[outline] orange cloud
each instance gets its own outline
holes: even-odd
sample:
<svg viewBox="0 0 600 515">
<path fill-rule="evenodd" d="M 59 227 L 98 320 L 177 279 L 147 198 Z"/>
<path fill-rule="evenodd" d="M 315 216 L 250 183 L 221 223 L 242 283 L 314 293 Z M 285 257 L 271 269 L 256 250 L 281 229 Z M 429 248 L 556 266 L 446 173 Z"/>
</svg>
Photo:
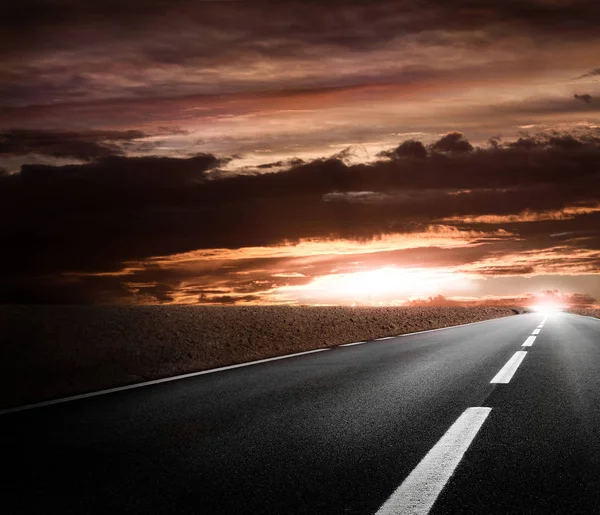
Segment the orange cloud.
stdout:
<svg viewBox="0 0 600 515">
<path fill-rule="evenodd" d="M 576 218 L 578 216 L 600 212 L 600 203 L 588 206 L 572 206 L 561 209 L 541 211 L 526 210 L 517 214 L 503 215 L 482 215 L 474 216 L 452 217 L 442 219 L 443 222 L 450 223 L 470 223 L 496 224 L 529 222 L 535 222 L 553 220 L 567 220 Z"/>
<path fill-rule="evenodd" d="M 527 276 L 555 274 L 572 275 L 597 274 L 600 270 L 600 251 L 592 249 L 578 249 L 568 245 L 563 245 L 549 248 L 524 251 L 517 253 L 506 253 L 501 255 L 488 257 L 474 263 L 458 267 L 457 270 L 480 275 L 502 275 Z"/>
<path fill-rule="evenodd" d="M 487 232 L 479 231 L 460 230 L 455 227 L 440 225 L 436 226 L 432 225 L 426 231 L 413 233 L 384 235 L 370 240 L 322 239 L 306 239 L 294 244 L 289 244 L 260 247 L 245 247 L 237 249 L 219 249 L 199 250 L 175 255 L 150 258 L 147 262 L 152 265 L 167 266 L 192 266 L 196 263 L 207 261 L 216 262 L 244 260 L 288 258 L 315 258 L 321 256 L 331 256 L 356 255 L 376 253 L 406 249 L 428 247 L 450 248 L 477 245 L 480 239 L 509 239 L 514 237 L 511 233 L 501 230 Z"/>
</svg>

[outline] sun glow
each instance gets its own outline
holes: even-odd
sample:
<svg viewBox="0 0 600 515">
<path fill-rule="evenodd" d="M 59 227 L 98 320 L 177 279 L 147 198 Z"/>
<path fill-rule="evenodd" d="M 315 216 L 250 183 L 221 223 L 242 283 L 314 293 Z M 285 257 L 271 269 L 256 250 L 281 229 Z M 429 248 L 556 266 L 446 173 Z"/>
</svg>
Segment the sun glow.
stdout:
<svg viewBox="0 0 600 515">
<path fill-rule="evenodd" d="M 532 310 L 542 313 L 549 313 L 561 311 L 565 308 L 563 305 L 557 302 L 551 301 L 543 301 L 530 306 Z"/>
<path fill-rule="evenodd" d="M 448 290 L 459 291 L 467 290 L 472 288 L 471 281 L 466 275 L 448 271 L 413 268 L 399 268 L 390 266 L 379 269 L 350 273 L 331 274 L 317 277 L 307 284 L 281 287 L 274 293 L 285 296 L 293 294 L 300 302 L 314 300 L 323 302 L 350 301 L 361 303 L 384 303 L 404 301 L 411 297 L 435 295 Z"/>
</svg>

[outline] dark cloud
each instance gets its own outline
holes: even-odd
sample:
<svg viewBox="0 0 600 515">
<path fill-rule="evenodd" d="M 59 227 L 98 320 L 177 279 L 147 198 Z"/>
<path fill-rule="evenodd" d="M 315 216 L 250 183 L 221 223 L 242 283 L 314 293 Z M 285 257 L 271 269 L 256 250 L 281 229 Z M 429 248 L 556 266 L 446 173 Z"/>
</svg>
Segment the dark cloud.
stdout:
<svg viewBox="0 0 600 515">
<path fill-rule="evenodd" d="M 560 148 L 568 150 L 578 148 L 584 145 L 584 143 L 576 138 L 570 135 L 560 135 L 560 136 L 549 137 L 549 144 L 556 148 Z"/>
<path fill-rule="evenodd" d="M 24 0 L 0 3 L 0 40 L 3 56 L 0 79 L 0 157 L 11 172 L 23 162 L 85 161 L 84 165 L 58 166 L 25 165 L 16 175 L 0 171 L 0 229 L 4 239 L 0 256 L 0 290 L 5 299 L 88 302 L 129 298 L 171 301 L 184 284 L 193 298 L 250 301 L 266 284 L 230 278 L 216 265 L 199 273 L 209 285 L 226 279 L 226 288 L 189 287 L 190 276 L 149 264 L 149 258 L 202 249 L 271 245 L 307 239 L 347 238 L 369 240 L 388 233 L 425 231 L 431 224 L 448 224 L 473 232 L 508 228 L 515 236 L 498 248 L 489 240 L 479 241 L 459 256 L 435 249 L 409 255 L 420 263 L 455 260 L 464 263 L 489 251 L 518 253 L 560 244 L 571 250 L 599 248 L 599 214 L 592 212 L 536 221 L 501 219 L 522 212 L 558 212 L 566 206 L 590 207 L 598 202 L 600 143 L 599 132 L 524 134 L 516 141 L 477 149 L 460 133 L 448 133 L 432 145 L 410 140 L 379 156 L 388 158 L 368 164 L 354 145 L 329 159 L 278 161 L 243 170 L 244 176 L 217 169 L 224 161 L 206 153 L 187 159 L 130 156 L 154 153 L 154 138 L 175 124 L 199 131 L 196 138 L 175 138 L 160 151 L 192 152 L 196 149 L 245 154 L 265 147 L 297 153 L 374 141 L 404 131 L 442 134 L 458 125 L 472 139 L 510 127 L 544 123 L 555 115 L 566 123 L 584 119 L 597 124 L 594 92 L 574 96 L 519 98 L 531 78 L 536 89 L 543 69 L 545 82 L 574 75 L 597 64 L 589 61 L 598 41 L 600 3 L 595 0 L 456 0 L 431 0 L 208 2 L 189 0 Z M 526 274 L 539 263 L 488 266 L 490 276 Z M 118 271 L 129 262 L 142 262 L 144 270 L 122 276 L 80 275 Z M 111 128 L 169 126 L 152 134 Z M 308 278 L 268 279 L 271 287 Z M 582 257 L 577 266 L 598 266 L 594 259 Z M 507 85 L 506 95 L 497 102 L 498 84 Z M 328 271 L 318 267 L 305 271 L 307 276 Z M 230 272 L 251 273 L 228 264 Z M 579 78 L 599 76 L 597 68 Z M 497 215 L 496 222 L 476 218 Z"/>
<path fill-rule="evenodd" d="M 204 304 L 224 304 L 228 305 L 235 304 L 260 301 L 262 297 L 254 295 L 241 295 L 237 296 L 231 295 L 215 295 L 211 296 L 205 295 L 200 295 L 198 301 Z"/>
<path fill-rule="evenodd" d="M 142 132 L 134 130 L 124 131 L 102 130 L 72 131 L 9 130 L 0 133 L 0 156 L 18 156 L 36 154 L 58 158 L 72 158 L 85 161 L 112 156 L 123 155 L 125 150 L 130 146 L 132 141 L 143 138 L 147 135 Z"/>
<path fill-rule="evenodd" d="M 462 133 L 457 132 L 453 132 L 445 135 L 433 144 L 431 148 L 435 151 L 461 153 L 473 151 L 473 146 L 465 138 Z"/>
<path fill-rule="evenodd" d="M 593 116 L 600 114 L 599 104 L 595 102 L 587 103 L 585 101 L 573 102 L 573 97 L 549 96 L 526 98 L 517 101 L 497 102 L 478 108 L 479 125 L 483 125 L 489 121 L 496 121 L 501 118 L 504 123 L 517 125 L 531 125 L 534 120 L 542 125 L 550 119 L 550 126 L 555 124 L 554 117 L 562 115 L 574 115 L 578 113 Z"/>
<path fill-rule="evenodd" d="M 275 162 L 267 163 L 258 165 L 256 168 L 261 169 L 269 169 L 274 168 L 298 166 L 304 163 L 303 159 L 297 158 L 293 158 L 288 160 L 282 160 Z"/>
<path fill-rule="evenodd" d="M 600 68 L 596 68 L 576 78 L 579 79 L 591 77 L 600 76 Z"/>
<path fill-rule="evenodd" d="M 189 159 L 113 157 L 82 165 L 58 166 L 25 165 L 19 174 L 0 176 L 0 229 L 3 235 L 3 251 L 0 255 L 0 283 L 18 299 L 26 298 L 21 285 L 27 284 L 34 290 L 44 277 L 57 278 L 68 272 L 88 273 L 118 271 L 128 262 L 200 249 L 235 248 L 294 242 L 306 238 L 345 238 L 366 240 L 397 232 L 420 232 L 450 216 L 463 229 L 490 230 L 505 228 L 527 240 L 515 242 L 514 252 L 556 244 L 550 234 L 589 232 L 563 241 L 569 249 L 600 247 L 600 214 L 594 212 L 544 221 L 459 222 L 463 217 L 488 215 L 505 216 L 526 211 L 536 213 L 572 206 L 587 206 L 599 203 L 600 179 L 597 164 L 600 158 L 600 144 L 594 131 L 576 136 L 561 134 L 530 137 L 535 144 L 474 149 L 470 152 L 436 153 L 421 159 L 388 160 L 350 166 L 337 159 L 314 160 L 281 172 L 211 178 L 206 172 L 222 163 L 213 155 L 199 155 Z M 352 201 L 353 195 L 326 197 L 332 193 L 381 192 L 380 200 L 368 203 Z M 580 266 L 600 267 L 588 258 L 582 258 Z M 122 285 L 124 279 L 113 276 L 106 282 Z M 153 283 L 152 274 L 140 282 Z"/>
<path fill-rule="evenodd" d="M 397 158 L 410 157 L 419 158 L 423 158 L 427 157 L 427 151 L 425 147 L 422 142 L 413 140 L 407 140 L 402 143 L 397 147 L 390 151 L 384 151 L 379 154 L 383 157 Z"/>
<path fill-rule="evenodd" d="M 535 267 L 527 265 L 521 265 L 517 266 L 511 266 L 487 267 L 483 273 L 488 275 L 497 276 L 508 275 L 512 276 L 519 275 L 527 275 L 531 274 L 535 272 Z"/>
<path fill-rule="evenodd" d="M 19 173 L 0 178 L 0 213 L 4 216 L 16 216 L 11 220 L 5 219 L 0 224 L 7 235 L 7 244 L 16 246 L 0 260 L 11 264 L 8 268 L 31 276 L 42 271 L 74 270 L 115 269 L 123 256 L 140 256 L 160 253 L 171 248 L 190 248 L 181 240 L 198 238 L 191 234 L 193 221 L 187 219 L 185 212 L 188 207 L 189 190 L 206 180 L 205 172 L 222 162 L 211 155 L 200 155 L 187 159 L 145 157 L 141 158 L 112 157 L 88 164 L 58 167 L 35 165 L 24 165 Z M 153 234 L 162 241 L 157 247 L 152 244 Z"/>
<path fill-rule="evenodd" d="M 587 145 L 595 146 L 600 145 L 600 131 L 596 130 L 585 130 L 580 133 L 575 132 L 571 133 L 554 130 L 535 134 L 529 134 L 524 131 L 516 141 L 507 143 L 505 147 L 526 150 L 531 150 L 535 148 L 542 149 L 542 148 L 549 149 L 555 148 L 570 149 L 578 148 Z"/>
<path fill-rule="evenodd" d="M 9 177 L 7 186 L 17 191 L 21 189 L 51 188 L 43 192 L 48 197 L 64 197 L 71 193 L 77 192 L 87 197 L 86 202 L 91 201 L 94 196 L 97 200 L 94 207 L 107 206 L 112 196 L 117 204 L 127 204 L 139 189 L 140 197 L 150 194 L 163 195 L 168 198 L 169 188 L 183 189 L 206 180 L 205 172 L 223 163 L 220 159 L 210 154 L 199 154 L 190 158 L 176 158 L 148 156 L 135 158 L 114 156 L 98 160 L 92 163 L 81 165 L 52 166 L 42 165 L 24 165 L 19 174 Z"/>
<path fill-rule="evenodd" d="M 34 277 L 36 276 L 14 277 L 1 276 L 0 281 L 0 303 L 5 304 L 9 303 L 20 304 L 75 304 L 79 305 L 102 304 L 135 302 L 136 297 L 119 278 L 103 277 L 87 277 L 83 280 L 54 276 Z M 152 297 L 154 302 L 160 302 L 168 300 L 157 295 Z"/>
<path fill-rule="evenodd" d="M 508 144 L 509 147 L 517 149 L 530 150 L 536 147 L 542 146 L 543 143 L 535 137 L 519 137 L 517 140 Z"/>
<path fill-rule="evenodd" d="M 294 51 L 287 46 L 298 36 L 303 43 L 311 36 L 316 40 L 354 47 L 368 44 L 373 40 L 385 40 L 390 37 L 393 30 L 412 33 L 441 27 L 468 28 L 508 22 L 519 23 L 530 30 L 549 28 L 563 32 L 592 30 L 600 14 L 600 10 L 595 0 L 570 0 L 558 2 L 531 0 L 509 0 L 491 3 L 485 0 L 457 0 L 450 6 L 442 0 L 430 0 L 422 2 L 379 0 L 365 4 L 354 0 L 263 2 L 256 4 L 221 2 L 197 2 L 186 0 L 167 2 L 160 0 L 134 0 L 77 2 L 69 0 L 23 0 L 18 3 L 4 3 L 0 11 L 3 28 L 7 30 L 18 28 L 31 38 L 49 27 L 64 28 L 79 22 L 83 27 L 114 24 L 116 29 L 139 29 L 135 24 L 151 24 L 161 21 L 170 28 L 184 18 L 198 24 L 226 30 L 238 29 L 247 43 L 253 42 L 246 34 L 252 26 L 265 31 L 268 36 L 287 36 L 278 45 L 259 49 L 264 53 L 274 55 Z M 163 61 L 181 60 L 186 58 L 171 54 L 167 45 L 157 45 L 154 52 Z"/>
<path fill-rule="evenodd" d="M 580 94 L 574 94 L 574 98 L 578 100 L 580 100 L 587 104 L 591 104 L 593 99 L 592 95 L 586 94 L 578 95 Z"/>
<path fill-rule="evenodd" d="M 328 53 L 369 52 L 394 44 L 399 36 L 439 46 L 452 45 L 476 51 L 491 48 L 499 38 L 510 34 L 546 44 L 549 33 L 557 38 L 577 40 L 597 35 L 600 8 L 595 0 L 571 0 L 556 2 L 533 0 L 490 2 L 483 0 L 461 0 L 450 2 L 442 0 L 379 0 L 367 3 L 355 1 L 216 2 L 140 0 L 74 2 L 70 0 L 23 0 L 19 2 L 3 2 L 0 8 L 0 44 L 11 65 L 0 81 L 0 97 L 5 105 L 35 105 L 77 100 L 88 97 L 115 98 L 126 91 L 129 98 L 182 95 L 200 90 L 194 80 L 147 81 L 141 70 L 167 70 L 173 67 L 195 71 L 203 68 L 213 70 L 222 65 L 251 64 L 280 59 L 300 63 L 311 63 Z M 304 79 L 296 76 L 286 84 L 290 87 L 327 86 L 348 80 L 340 74 L 330 74 L 326 77 Z M 215 93 L 229 93 L 247 89 L 249 73 L 238 81 L 220 81 L 201 85 Z M 118 86 L 98 80 L 99 76 L 131 78 Z M 398 68 L 396 75 L 410 76 L 415 70 Z M 459 41 L 454 34 L 463 36 L 470 31 L 475 35 Z M 69 53 L 67 62 L 56 58 Z M 37 58 L 51 56 L 53 60 Z"/>
</svg>

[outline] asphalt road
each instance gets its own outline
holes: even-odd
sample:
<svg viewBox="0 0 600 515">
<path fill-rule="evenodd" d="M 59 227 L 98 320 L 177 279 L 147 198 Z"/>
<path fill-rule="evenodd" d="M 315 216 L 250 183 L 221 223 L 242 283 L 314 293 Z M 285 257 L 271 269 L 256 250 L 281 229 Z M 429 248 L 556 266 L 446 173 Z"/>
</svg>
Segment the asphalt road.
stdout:
<svg viewBox="0 0 600 515">
<path fill-rule="evenodd" d="M 550 314 L 531 346 L 522 347 L 545 316 L 529 314 L 345 347 L 47 407 L 0 416 L 0 443 L 1 449 L 0 512 L 4 514 L 339 514 L 414 513 L 507 514 L 600 513 L 600 320 L 561 313 Z M 414 510 L 401 506 L 408 494 L 418 497 Z"/>
</svg>

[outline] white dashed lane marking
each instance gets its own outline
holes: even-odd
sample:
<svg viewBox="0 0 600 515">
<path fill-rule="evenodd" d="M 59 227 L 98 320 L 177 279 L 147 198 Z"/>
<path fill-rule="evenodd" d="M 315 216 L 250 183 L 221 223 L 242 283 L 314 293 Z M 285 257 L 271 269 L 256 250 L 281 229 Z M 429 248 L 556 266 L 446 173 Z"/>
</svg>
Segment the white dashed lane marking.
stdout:
<svg viewBox="0 0 600 515">
<path fill-rule="evenodd" d="M 478 407 L 467 409 L 457 420 L 377 512 L 376 515 L 427 515 L 430 511 L 443 489 L 491 411 L 491 408 Z M 526 356 L 527 351 L 517 351 L 489 383 L 508 384 Z M 545 324 L 545 318 L 524 342 L 521 347 L 531 347 Z"/>
<path fill-rule="evenodd" d="M 499 383 L 504 384 L 509 383 L 519 366 L 525 357 L 527 353 L 526 351 L 517 351 L 497 374 L 489 383 Z"/>
<path fill-rule="evenodd" d="M 526 340 L 522 345 L 523 346 L 532 346 L 536 338 L 536 336 L 529 336 Z"/>
<path fill-rule="evenodd" d="M 436 500 L 490 413 L 492 408 L 484 407 L 472 407 L 465 410 L 461 415 L 377 512 L 376 515 L 424 515 L 428 514 Z"/>
</svg>

